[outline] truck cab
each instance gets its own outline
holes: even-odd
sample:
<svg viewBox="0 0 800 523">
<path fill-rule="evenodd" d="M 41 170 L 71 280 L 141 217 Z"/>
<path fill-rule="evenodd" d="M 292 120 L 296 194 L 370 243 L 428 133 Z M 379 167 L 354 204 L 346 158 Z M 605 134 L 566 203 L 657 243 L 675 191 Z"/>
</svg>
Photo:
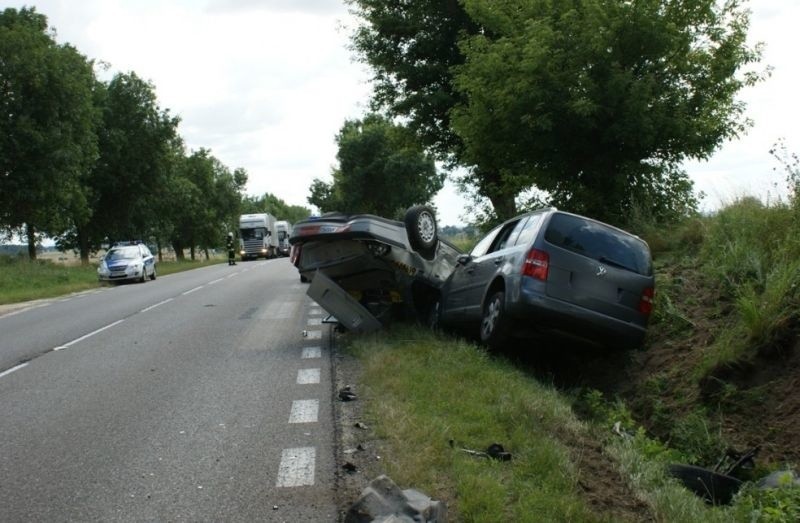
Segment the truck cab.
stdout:
<svg viewBox="0 0 800 523">
<path fill-rule="evenodd" d="M 258 214 L 249 214 L 241 215 L 239 220 L 240 244 L 240 254 L 242 261 L 261 257 L 266 258 L 272 258 L 276 256 L 278 247 L 275 225 L 276 220 L 273 216 L 267 213 L 262 213 Z"/>
<path fill-rule="evenodd" d="M 284 220 L 275 221 L 275 227 L 277 232 L 278 250 L 279 255 L 284 256 L 289 256 L 290 248 L 289 238 L 292 230 L 292 224 Z"/>
</svg>

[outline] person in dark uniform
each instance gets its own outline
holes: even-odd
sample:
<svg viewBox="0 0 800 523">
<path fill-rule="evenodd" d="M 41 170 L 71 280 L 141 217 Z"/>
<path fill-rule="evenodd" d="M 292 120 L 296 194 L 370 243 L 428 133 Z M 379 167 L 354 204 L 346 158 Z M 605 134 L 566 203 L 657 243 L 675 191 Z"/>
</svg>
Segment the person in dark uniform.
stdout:
<svg viewBox="0 0 800 523">
<path fill-rule="evenodd" d="M 236 265 L 235 260 L 235 255 L 234 242 L 233 233 L 229 231 L 227 239 L 226 244 L 228 255 L 228 265 Z"/>
</svg>

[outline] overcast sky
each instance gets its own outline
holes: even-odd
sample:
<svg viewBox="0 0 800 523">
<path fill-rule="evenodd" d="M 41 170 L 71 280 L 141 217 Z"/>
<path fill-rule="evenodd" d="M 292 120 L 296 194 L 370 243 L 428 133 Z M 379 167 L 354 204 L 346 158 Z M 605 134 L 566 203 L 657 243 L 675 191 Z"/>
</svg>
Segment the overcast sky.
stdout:
<svg viewBox="0 0 800 523">
<path fill-rule="evenodd" d="M 309 185 L 315 177 L 329 180 L 336 153 L 334 137 L 346 118 L 359 118 L 366 112 L 370 92 L 368 69 L 355 62 L 347 47 L 349 30 L 354 24 L 342 0 L 44 0 L 20 2 L 0 0 L 0 7 L 35 6 L 57 32 L 57 41 L 70 43 L 89 58 L 109 63 L 110 73 L 131 71 L 154 83 L 160 106 L 181 117 L 180 133 L 190 149 L 205 147 L 231 169 L 242 167 L 249 173 L 248 194 L 259 195 L 269 191 L 290 204 L 308 206 Z M 763 64 L 774 67 L 772 78 L 742 94 L 755 125 L 743 139 L 727 144 L 708 162 L 686 164 L 698 190 L 707 194 L 702 207 L 711 210 L 739 195 L 756 195 L 764 198 L 785 192 L 784 174 L 773 170 L 779 164 L 767 153 L 778 138 L 784 138 L 790 151 L 800 152 L 800 105 L 797 101 L 800 75 L 793 52 L 800 46 L 797 24 L 800 19 L 800 0 L 753 0 L 752 40 L 766 42 Z M 464 202 L 449 185 L 436 197 L 440 225 L 463 224 Z"/>
</svg>

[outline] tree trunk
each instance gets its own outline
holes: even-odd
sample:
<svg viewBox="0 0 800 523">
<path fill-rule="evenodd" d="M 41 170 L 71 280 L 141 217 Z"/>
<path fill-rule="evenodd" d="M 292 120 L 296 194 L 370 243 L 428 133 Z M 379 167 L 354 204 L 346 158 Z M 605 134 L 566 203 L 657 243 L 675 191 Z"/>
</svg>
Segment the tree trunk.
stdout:
<svg viewBox="0 0 800 523">
<path fill-rule="evenodd" d="M 203 250 L 204 252 L 206 261 L 209 261 L 210 259 L 209 251 L 208 248 L 204 248 Z"/>
<path fill-rule="evenodd" d="M 157 247 L 158 261 L 159 263 L 163 262 L 162 245 L 160 240 L 157 240 L 156 245 L 157 243 Z"/>
<path fill-rule="evenodd" d="M 26 233 L 28 244 L 28 256 L 31 261 L 35 260 L 37 255 L 36 248 L 35 227 L 30 224 L 26 224 Z"/>
<path fill-rule="evenodd" d="M 506 194 L 495 194 L 488 196 L 490 200 L 499 220 L 504 221 L 514 217 L 517 213 L 515 199 L 514 195 Z"/>
<path fill-rule="evenodd" d="M 84 228 L 77 227 L 77 240 L 80 256 L 81 264 L 85 266 L 89 265 L 89 260 L 90 252 L 88 236 Z"/>
<path fill-rule="evenodd" d="M 195 261 L 195 247 L 193 244 L 190 249 L 190 255 L 191 261 Z"/>
<path fill-rule="evenodd" d="M 176 262 L 177 261 L 181 262 L 185 260 L 182 243 L 179 241 L 173 241 L 172 244 L 175 254 L 176 258 Z"/>
</svg>

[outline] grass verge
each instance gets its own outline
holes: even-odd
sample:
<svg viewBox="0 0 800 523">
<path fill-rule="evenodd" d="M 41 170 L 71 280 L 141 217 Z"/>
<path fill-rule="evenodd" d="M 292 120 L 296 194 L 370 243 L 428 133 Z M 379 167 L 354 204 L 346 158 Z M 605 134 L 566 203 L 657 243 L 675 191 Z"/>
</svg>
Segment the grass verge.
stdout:
<svg viewBox="0 0 800 523">
<path fill-rule="evenodd" d="M 667 463 L 688 463 L 688 456 L 648 437 L 643 429 L 637 428 L 623 403 L 605 404 L 598 394 L 589 398 L 594 415 L 578 419 L 573 409 L 574 399 L 531 377 L 502 358 L 490 354 L 471 343 L 403 325 L 375 335 L 345 338 L 344 351 L 357 358 L 362 364 L 361 395 L 366 418 L 381 443 L 381 468 L 402 488 L 416 488 L 445 503 L 452 521 L 476 522 L 607 521 L 721 522 L 736 521 L 790 521 L 797 489 L 771 493 L 746 491 L 729 507 L 712 507 L 665 475 Z M 459 451 L 460 447 L 483 451 L 492 443 L 499 443 L 514 456 L 510 463 L 484 459 Z M 628 436 L 622 438 L 609 429 L 620 420 Z"/>
<path fill-rule="evenodd" d="M 7 256 L 0 256 L 0 305 L 53 297 L 95 288 L 101 285 L 98 281 L 96 265 L 81 266 L 66 265 L 43 260 L 31 262 Z M 212 258 L 208 261 L 161 262 L 157 264 L 158 275 L 160 276 L 220 263 L 225 260 Z"/>
<path fill-rule="evenodd" d="M 563 441 L 579 439 L 587 435 L 587 427 L 573 415 L 568 401 L 555 390 L 525 375 L 506 362 L 492 357 L 476 346 L 405 326 L 374 336 L 356 338 L 345 348 L 363 362 L 363 387 L 368 399 L 367 416 L 376 427 L 376 434 L 389 447 L 384 460 L 386 471 L 398 484 L 419 489 L 447 503 L 453 521 L 497 522 L 582 521 L 592 522 L 618 520 L 607 515 L 594 513 L 578 493 L 581 489 L 579 473 L 572 458 L 573 452 Z M 462 448 L 483 450 L 493 443 L 500 443 L 514 455 L 511 462 L 503 462 L 477 458 L 457 449 Z"/>
</svg>

